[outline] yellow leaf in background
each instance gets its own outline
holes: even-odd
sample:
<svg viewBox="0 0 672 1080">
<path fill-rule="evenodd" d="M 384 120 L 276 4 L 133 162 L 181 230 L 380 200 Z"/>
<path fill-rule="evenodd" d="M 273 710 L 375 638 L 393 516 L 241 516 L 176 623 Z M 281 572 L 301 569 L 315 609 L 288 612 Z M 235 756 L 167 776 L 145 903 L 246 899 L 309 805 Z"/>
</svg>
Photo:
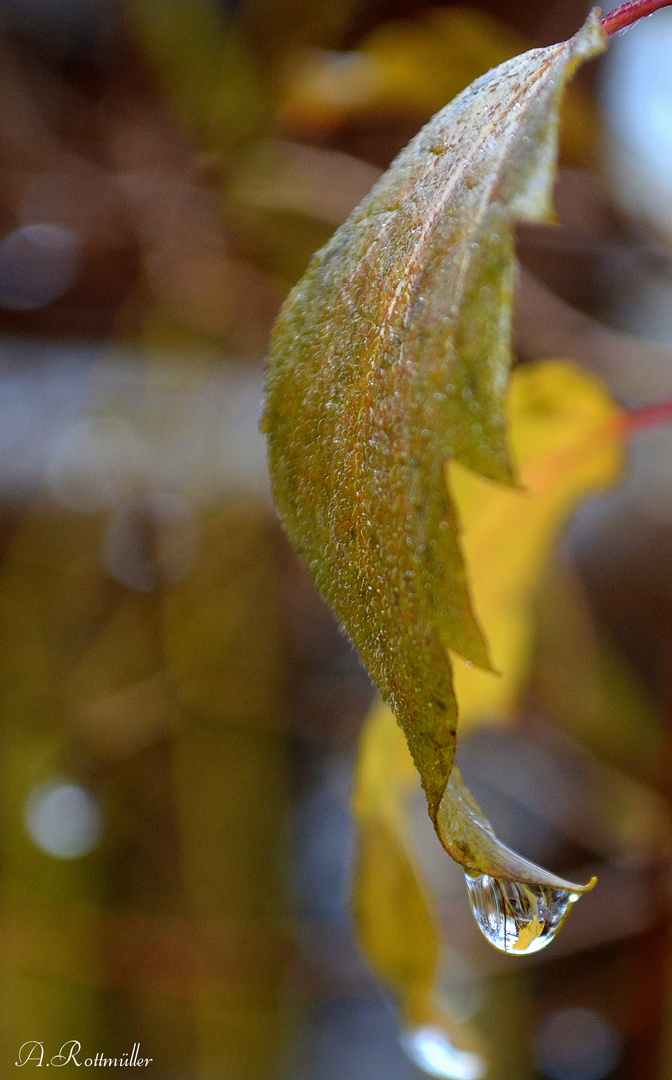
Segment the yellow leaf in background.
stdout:
<svg viewBox="0 0 672 1080">
<path fill-rule="evenodd" d="M 360 740 L 353 798 L 353 811 L 357 819 L 372 817 L 384 818 L 396 822 L 399 816 L 401 801 L 417 784 L 417 774 L 405 739 L 398 725 L 389 723 L 390 711 L 381 703 L 374 707 L 369 715 Z"/>
<path fill-rule="evenodd" d="M 396 20 L 378 26 L 363 42 L 363 52 L 370 58 L 378 73 L 380 105 L 393 110 L 413 108 L 432 113 L 486 71 L 525 51 L 531 44 L 524 36 L 494 17 L 464 8 L 431 9 L 417 22 Z"/>
<path fill-rule="evenodd" d="M 549 361 L 517 368 L 512 377 L 509 402 L 509 435 L 512 454 L 519 466 L 521 489 L 505 488 L 483 479 L 454 462 L 445 466 L 462 526 L 461 543 L 470 572 L 475 608 L 489 642 L 496 676 L 454 658 L 454 686 L 458 702 L 461 730 L 478 720 L 505 717 L 513 711 L 527 668 L 532 636 L 531 611 L 537 583 L 552 542 L 573 508 L 586 495 L 610 485 L 619 474 L 622 460 L 621 443 L 613 421 L 620 414 L 617 406 L 599 381 L 567 362 Z"/>
<path fill-rule="evenodd" d="M 530 42 L 504 22 L 484 13 L 459 7 L 432 9 L 416 20 L 393 20 L 378 26 L 360 42 L 357 50 L 348 53 L 308 50 L 294 57 L 287 76 L 279 116 L 281 123 L 290 129 L 328 130 L 358 118 L 410 113 L 429 117 L 483 73 L 529 48 Z M 598 122 L 595 107 L 581 87 L 572 86 L 568 91 L 562 129 L 561 152 L 566 163 L 577 166 L 589 164 L 594 155 Z"/>
<path fill-rule="evenodd" d="M 258 134 L 268 117 L 268 104 L 259 73 L 239 30 L 223 16 L 222 7 L 212 0 L 127 0 L 126 6 L 131 30 L 160 79 L 185 126 L 195 137 L 201 150 L 217 153 L 236 150 Z"/>
<path fill-rule="evenodd" d="M 458 1025 L 438 1002 L 436 983 L 440 960 L 440 937 L 436 916 L 410 845 L 405 812 L 406 801 L 418 782 L 406 741 L 390 710 L 381 703 L 372 709 L 361 736 L 353 796 L 353 810 L 358 829 L 353 901 L 356 927 L 361 947 L 381 981 L 391 990 L 400 1008 L 405 1047 L 421 1033 L 433 1032 L 446 1049 L 472 1070 L 464 1074 L 478 1077 L 485 1074 L 485 1063 L 477 1052 L 481 1049 L 474 1034 L 466 1025 Z"/>
<path fill-rule="evenodd" d="M 430 903 L 409 845 L 403 802 L 418 780 L 403 734 L 388 709 L 381 704 L 372 711 L 361 737 L 353 798 L 353 809 L 359 832 L 354 902 L 357 927 L 367 955 L 381 977 L 404 1001 L 406 1005 L 429 994 L 433 986 L 438 963 L 439 940 Z"/>
</svg>

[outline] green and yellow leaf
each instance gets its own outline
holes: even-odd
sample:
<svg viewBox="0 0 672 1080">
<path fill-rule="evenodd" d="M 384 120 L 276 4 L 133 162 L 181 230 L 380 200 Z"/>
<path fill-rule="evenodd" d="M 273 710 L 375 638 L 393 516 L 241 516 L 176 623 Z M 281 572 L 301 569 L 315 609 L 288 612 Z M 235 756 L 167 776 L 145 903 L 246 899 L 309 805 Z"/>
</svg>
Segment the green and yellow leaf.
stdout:
<svg viewBox="0 0 672 1080">
<path fill-rule="evenodd" d="M 512 227 L 516 220 L 548 220 L 556 156 L 559 109 L 566 80 L 581 61 L 603 50 L 606 37 L 594 12 L 582 30 L 568 42 L 521 55 L 482 77 L 429 122 L 312 262 L 280 313 L 271 344 L 264 423 L 275 499 L 288 535 L 309 566 L 317 586 L 336 611 L 404 731 L 426 795 L 431 816 L 448 851 L 469 867 L 483 863 L 482 850 L 473 851 L 475 829 L 491 835 L 455 776 L 450 790 L 457 716 L 448 651 L 489 670 L 487 646 L 473 610 L 460 543 L 457 514 L 443 474 L 449 460 L 503 485 L 514 483 L 505 437 L 511 312 L 515 265 Z M 455 820 L 445 821 L 448 804 Z"/>
</svg>

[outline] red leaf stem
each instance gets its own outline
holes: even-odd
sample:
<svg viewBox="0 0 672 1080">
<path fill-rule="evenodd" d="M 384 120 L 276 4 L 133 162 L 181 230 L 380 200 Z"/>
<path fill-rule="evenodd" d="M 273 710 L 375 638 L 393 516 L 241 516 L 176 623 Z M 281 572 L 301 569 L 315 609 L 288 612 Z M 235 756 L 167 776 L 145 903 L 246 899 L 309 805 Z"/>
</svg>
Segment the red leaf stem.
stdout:
<svg viewBox="0 0 672 1080">
<path fill-rule="evenodd" d="M 623 435 L 627 436 L 638 431 L 666 424 L 672 422 L 672 399 L 666 399 L 660 402 L 638 408 L 624 413 L 620 419 L 620 424 Z"/>
<path fill-rule="evenodd" d="M 630 0 L 610 12 L 601 19 L 602 26 L 608 36 L 612 35 L 622 29 L 632 25 L 640 19 L 649 15 L 656 11 L 672 4 L 672 0 Z"/>
</svg>

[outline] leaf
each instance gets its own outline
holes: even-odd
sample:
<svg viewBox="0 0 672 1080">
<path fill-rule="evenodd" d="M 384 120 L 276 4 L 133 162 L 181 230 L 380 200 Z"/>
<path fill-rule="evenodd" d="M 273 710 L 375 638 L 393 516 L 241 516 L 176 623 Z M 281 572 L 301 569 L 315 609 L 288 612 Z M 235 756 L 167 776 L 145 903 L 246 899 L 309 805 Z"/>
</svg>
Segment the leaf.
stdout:
<svg viewBox="0 0 672 1080">
<path fill-rule="evenodd" d="M 127 4 L 130 27 L 138 43 L 164 86 L 181 119 L 196 138 L 200 149 L 211 153 L 234 153 L 265 129 L 268 107 L 262 81 L 240 31 L 232 22 L 224 19 L 220 5 L 211 0 L 133 0 Z"/>
<path fill-rule="evenodd" d="M 380 702 L 369 714 L 360 739 L 352 806 L 358 830 L 353 899 L 356 926 L 361 946 L 377 975 L 390 989 L 400 1005 L 402 1027 L 411 1038 L 414 1030 L 431 1025 L 449 1042 L 453 1053 L 473 1053 L 481 1050 L 475 1035 L 466 1025 L 457 1023 L 439 1002 L 436 986 L 440 961 L 440 942 L 438 922 L 419 867 L 412 852 L 404 806 L 418 781 L 404 736 L 389 710 Z M 484 1074 L 477 1067 L 479 1059 L 472 1060 L 473 1076 Z"/>
<path fill-rule="evenodd" d="M 527 667 L 532 635 L 531 613 L 537 582 L 553 539 L 568 514 L 584 495 L 609 485 L 619 474 L 622 456 L 619 431 L 613 422 L 621 412 L 598 380 L 565 361 L 548 361 L 519 367 L 513 374 L 508 404 L 510 445 L 519 469 L 523 491 L 489 483 L 451 461 L 446 469 L 462 528 L 462 548 L 471 571 L 475 606 L 490 644 L 498 677 L 456 659 L 454 663 L 454 684 L 462 727 L 485 718 L 507 716 L 513 711 Z"/>
<path fill-rule="evenodd" d="M 403 999 L 406 1012 L 430 994 L 437 974 L 439 951 L 439 940 L 431 905 L 408 841 L 403 805 L 416 780 L 416 775 L 402 732 L 385 706 L 380 703 L 369 716 L 360 741 L 352 805 L 359 832 L 354 897 L 354 910 L 359 933 L 368 956 L 382 978 Z"/>
<path fill-rule="evenodd" d="M 288 535 L 308 565 L 317 586 L 336 611 L 406 735 L 435 823 L 453 765 L 457 716 L 448 649 L 488 669 L 487 647 L 471 607 L 454 508 L 444 481 L 444 464 L 449 458 L 494 481 L 513 483 L 505 439 L 505 403 L 514 271 L 513 221 L 549 219 L 560 103 L 566 81 L 580 62 L 604 49 L 606 39 L 594 12 L 581 31 L 566 43 L 529 52 L 486 74 L 437 115 L 410 143 L 364 201 L 317 255 L 283 307 L 272 336 L 264 421 L 275 500 Z M 458 821 L 472 822 L 471 809 L 457 790 Z M 455 843 L 450 853 L 469 865 L 469 850 Z"/>
</svg>

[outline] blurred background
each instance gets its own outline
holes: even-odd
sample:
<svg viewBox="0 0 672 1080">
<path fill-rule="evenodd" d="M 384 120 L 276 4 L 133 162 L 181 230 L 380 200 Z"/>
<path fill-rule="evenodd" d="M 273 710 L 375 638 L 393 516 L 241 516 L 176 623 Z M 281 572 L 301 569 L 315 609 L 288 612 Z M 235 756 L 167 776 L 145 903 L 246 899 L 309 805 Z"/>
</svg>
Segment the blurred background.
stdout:
<svg viewBox="0 0 672 1080">
<path fill-rule="evenodd" d="M 259 418 L 264 354 L 275 313 L 310 258 L 422 124 L 476 76 L 520 50 L 565 39 L 588 13 L 583 0 L 484 0 L 459 7 L 428 0 L 0 0 L 0 1059 L 9 1071 L 26 1041 L 41 1041 L 48 1058 L 74 1038 L 86 1057 L 128 1055 L 137 1042 L 155 1080 L 415 1080 L 424 1075 L 399 1045 L 395 1007 L 369 969 L 354 938 L 348 897 L 354 844 L 349 802 L 357 733 L 374 697 L 368 678 L 282 536 L 270 502 Z M 535 646 L 516 716 L 484 718 L 460 745 L 459 760 L 474 792 L 506 843 L 576 881 L 595 871 L 600 879 L 549 951 L 513 961 L 488 948 L 470 916 L 462 872 L 439 849 L 419 796 L 411 808 L 418 853 L 432 886 L 445 940 L 444 995 L 455 1016 L 479 1030 L 494 1080 L 653 1080 L 672 1077 L 672 949 L 670 853 L 672 658 L 672 432 L 659 428 L 633 438 L 626 477 L 617 490 L 583 505 L 553 556 L 536 597 Z M 627 406 L 672 394 L 672 12 L 663 11 L 615 40 L 606 59 L 587 66 L 570 90 L 562 133 L 557 205 L 561 225 L 520 229 L 521 280 L 515 343 L 518 359 L 573 357 L 600 375 Z"/>
</svg>

